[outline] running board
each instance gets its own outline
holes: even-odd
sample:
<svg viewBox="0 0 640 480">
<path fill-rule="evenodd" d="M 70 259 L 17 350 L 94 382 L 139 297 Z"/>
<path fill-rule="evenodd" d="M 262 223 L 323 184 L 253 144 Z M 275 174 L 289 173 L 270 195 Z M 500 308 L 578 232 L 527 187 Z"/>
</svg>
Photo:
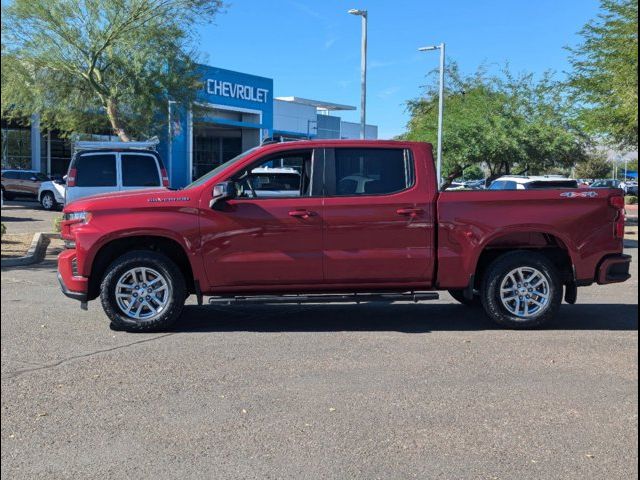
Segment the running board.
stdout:
<svg viewBox="0 0 640 480">
<path fill-rule="evenodd" d="M 353 303 L 376 302 L 384 302 L 407 301 L 416 303 L 424 301 L 438 300 L 440 295 L 436 292 L 408 292 L 406 293 L 362 293 L 338 294 L 265 295 L 247 296 L 218 296 L 209 298 L 209 304 L 221 305 L 244 304 L 292 304 L 315 303 Z"/>
</svg>

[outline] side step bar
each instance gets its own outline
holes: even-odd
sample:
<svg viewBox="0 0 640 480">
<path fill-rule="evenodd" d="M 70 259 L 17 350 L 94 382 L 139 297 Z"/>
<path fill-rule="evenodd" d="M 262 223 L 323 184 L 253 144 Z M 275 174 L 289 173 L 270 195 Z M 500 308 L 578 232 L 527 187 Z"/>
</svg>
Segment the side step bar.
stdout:
<svg viewBox="0 0 640 480">
<path fill-rule="evenodd" d="M 333 294 L 269 295 L 243 296 L 218 296 L 209 298 L 209 304 L 220 305 L 253 304 L 292 304 L 315 303 L 348 303 L 381 302 L 408 301 L 416 303 L 424 301 L 438 300 L 440 295 L 436 292 L 407 292 L 405 293 L 367 293 Z"/>
</svg>

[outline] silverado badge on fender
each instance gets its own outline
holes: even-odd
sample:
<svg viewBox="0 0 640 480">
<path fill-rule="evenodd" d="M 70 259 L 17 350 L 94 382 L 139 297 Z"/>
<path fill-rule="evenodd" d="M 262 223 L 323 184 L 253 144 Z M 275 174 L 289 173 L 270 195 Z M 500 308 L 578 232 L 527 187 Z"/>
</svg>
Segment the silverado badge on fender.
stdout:
<svg viewBox="0 0 640 480">
<path fill-rule="evenodd" d="M 164 202 L 185 201 L 189 201 L 191 197 L 171 197 L 165 198 L 156 197 L 148 199 L 148 202 L 156 203 L 159 202 Z"/>
</svg>

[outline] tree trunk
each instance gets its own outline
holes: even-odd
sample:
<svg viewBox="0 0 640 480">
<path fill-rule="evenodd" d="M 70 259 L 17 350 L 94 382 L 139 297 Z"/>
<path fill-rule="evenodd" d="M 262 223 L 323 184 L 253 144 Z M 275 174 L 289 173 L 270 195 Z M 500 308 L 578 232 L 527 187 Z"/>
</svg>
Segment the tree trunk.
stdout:
<svg viewBox="0 0 640 480">
<path fill-rule="evenodd" d="M 131 139 L 124 129 L 121 122 L 119 116 L 117 100 L 110 98 L 107 102 L 107 114 L 111 125 L 114 132 L 119 138 L 122 142 L 127 142 L 131 141 Z"/>
</svg>

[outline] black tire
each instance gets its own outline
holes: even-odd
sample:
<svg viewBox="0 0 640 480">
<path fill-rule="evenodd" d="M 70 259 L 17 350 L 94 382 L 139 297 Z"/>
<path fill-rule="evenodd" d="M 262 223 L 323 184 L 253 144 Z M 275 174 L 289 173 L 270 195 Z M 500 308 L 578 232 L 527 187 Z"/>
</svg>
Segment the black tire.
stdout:
<svg viewBox="0 0 640 480">
<path fill-rule="evenodd" d="M 502 326 L 515 329 L 522 329 L 539 327 L 554 318 L 562 302 L 563 287 L 559 274 L 552 262 L 546 257 L 538 253 L 520 250 L 507 253 L 499 257 L 491 263 L 484 274 L 481 289 L 481 299 L 485 311 L 490 318 Z M 525 318 L 514 314 L 507 309 L 500 298 L 500 291 L 502 283 L 510 272 L 519 268 L 534 268 L 543 275 L 548 284 L 548 298 L 544 308 L 540 308 L 539 312 Z M 541 299 L 533 294 L 534 298 Z"/>
<path fill-rule="evenodd" d="M 2 190 L 2 194 L 4 199 L 7 200 L 12 200 L 15 198 L 14 194 L 6 191 L 3 186 Z"/>
<path fill-rule="evenodd" d="M 53 193 L 46 191 L 41 196 L 40 201 L 41 207 L 45 210 L 51 211 L 56 209 L 58 205 L 56 201 Z"/>
<path fill-rule="evenodd" d="M 464 290 L 448 290 L 449 294 L 458 302 L 466 306 L 471 307 L 481 307 L 482 305 L 481 299 L 478 295 L 474 295 L 473 299 L 469 300 L 464 295 Z"/>
<path fill-rule="evenodd" d="M 151 251 L 137 250 L 125 254 L 117 258 L 107 269 L 100 288 L 100 297 L 103 308 L 112 323 L 112 329 L 116 329 L 131 332 L 150 332 L 164 330 L 171 326 L 181 315 L 186 297 L 186 286 L 184 277 L 179 267 L 163 254 Z M 155 270 L 163 276 L 169 286 L 168 303 L 158 315 L 148 319 L 136 319 L 129 316 L 121 309 L 117 302 L 115 293 L 116 285 L 121 276 L 134 267 L 147 267 Z"/>
</svg>

